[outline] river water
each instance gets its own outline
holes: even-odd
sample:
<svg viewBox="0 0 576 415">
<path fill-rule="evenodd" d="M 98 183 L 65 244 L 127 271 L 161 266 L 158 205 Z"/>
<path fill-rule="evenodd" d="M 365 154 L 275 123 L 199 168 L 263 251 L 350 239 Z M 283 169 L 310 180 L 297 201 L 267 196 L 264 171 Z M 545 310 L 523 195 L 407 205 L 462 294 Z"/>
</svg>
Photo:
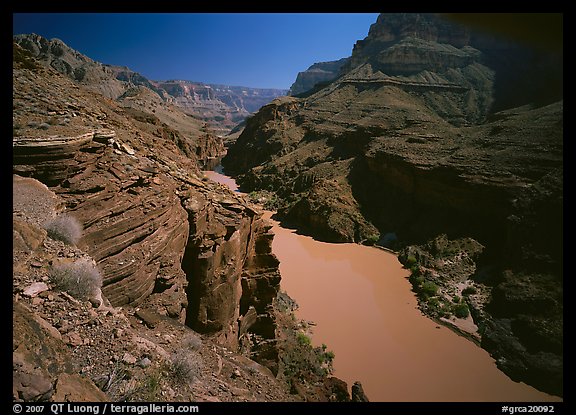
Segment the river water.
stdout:
<svg viewBox="0 0 576 415">
<path fill-rule="evenodd" d="M 298 318 L 314 322 L 312 341 L 314 345 L 326 344 L 335 354 L 334 375 L 347 382 L 349 386 L 355 381 L 361 381 L 366 394 L 371 401 L 422 402 L 519 402 L 560 401 L 561 399 L 539 391 L 523 383 L 514 382 L 496 367 L 495 362 L 486 351 L 459 335 L 422 315 L 408 279 L 408 271 L 404 269 L 394 254 L 376 248 L 352 244 L 334 244 L 321 242 L 282 227 L 275 221 L 270 219 L 274 226 L 273 251 L 280 261 L 281 287 L 300 305 L 296 313 Z M 219 172 L 207 171 L 206 175 L 211 179 L 238 191 L 235 181 Z M 273 212 L 265 212 L 269 219 Z"/>
</svg>

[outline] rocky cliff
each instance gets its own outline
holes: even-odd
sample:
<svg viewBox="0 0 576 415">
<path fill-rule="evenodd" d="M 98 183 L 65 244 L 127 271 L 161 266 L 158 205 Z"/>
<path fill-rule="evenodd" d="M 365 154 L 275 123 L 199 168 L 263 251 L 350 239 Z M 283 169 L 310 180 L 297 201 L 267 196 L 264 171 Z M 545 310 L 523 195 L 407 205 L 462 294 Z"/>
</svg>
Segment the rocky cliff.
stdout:
<svg viewBox="0 0 576 415">
<path fill-rule="evenodd" d="M 415 291 L 427 279 L 442 288 L 439 292 L 460 297 L 467 281 L 486 285 L 482 299 L 465 298 L 466 307 L 477 310 L 475 317 L 481 333 L 482 343 L 497 359 L 499 366 L 515 379 L 521 379 L 551 393 L 562 394 L 562 331 L 562 241 L 563 106 L 561 89 L 561 57 L 555 48 L 548 52 L 476 32 L 433 14 L 381 14 L 364 41 L 358 41 L 339 78 L 308 96 L 277 99 L 249 119 L 244 131 L 223 160 L 227 172 L 232 172 L 246 191 L 265 190 L 277 194 L 279 218 L 320 239 L 339 242 L 394 243 L 396 248 L 421 243 L 421 256 L 408 250 L 400 258 L 415 269 Z M 433 240 L 444 233 L 450 240 L 471 237 L 484 248 L 478 251 L 475 243 L 459 242 L 449 248 L 434 248 Z M 537 337 L 553 339 L 550 344 L 535 343 L 525 337 L 526 326 L 539 333 Z M 539 75 L 527 80 L 516 79 L 514 90 L 504 81 L 526 71 Z M 471 261 L 458 276 L 442 265 L 447 261 L 454 264 Z M 512 304 L 527 290 L 531 299 L 518 308 Z M 527 304 L 554 304 L 544 310 Z"/>
<path fill-rule="evenodd" d="M 348 58 L 343 58 L 336 61 L 322 62 L 311 65 L 307 70 L 298 73 L 295 81 L 291 86 L 288 95 L 294 96 L 305 93 L 313 89 L 318 84 L 326 84 L 333 80 L 340 75 L 342 67 L 347 63 Z"/>
<path fill-rule="evenodd" d="M 95 92 L 115 101 L 138 121 L 141 127 L 151 131 L 158 136 L 169 136 L 188 156 L 193 153 L 201 164 L 222 156 L 225 151 L 222 139 L 205 122 L 191 117 L 175 105 L 170 104 L 168 94 L 141 75 L 125 67 L 105 65 L 91 59 L 70 48 L 58 39 L 48 40 L 35 34 L 14 36 L 14 42 L 21 47 L 19 54 L 27 53 L 37 62 L 58 72 L 73 80 L 75 85 Z M 59 114 L 51 110 L 54 120 L 59 117 L 63 121 L 77 115 L 83 106 L 81 102 L 74 102 L 63 106 Z"/>
<path fill-rule="evenodd" d="M 285 321 L 281 329 L 276 320 L 283 315 L 274 306 L 280 282 L 277 259 L 271 251 L 272 234 L 259 209 L 228 189 L 204 179 L 197 160 L 205 154 L 197 143 L 209 132 L 198 129 L 194 137 L 172 127 L 190 121 L 177 110 L 168 106 L 157 107 L 144 95 L 154 93 L 141 85 L 116 101 L 101 95 L 35 59 L 33 55 L 15 43 L 13 70 L 13 125 L 14 335 L 14 400 L 189 400 L 303 400 L 305 395 L 290 394 L 289 379 L 283 379 L 281 346 L 298 330 Z M 88 276 L 96 281 L 87 297 L 76 297 L 74 288 Z M 63 267 L 80 266 L 78 277 L 68 281 Z M 333 391 L 327 386 L 315 395 L 317 399 L 328 399 Z M 171 125 L 160 120 L 161 112 L 174 118 Z M 330 378 L 327 371 L 313 380 L 318 383 Z M 58 222 L 55 230 L 48 226 Z"/>
</svg>

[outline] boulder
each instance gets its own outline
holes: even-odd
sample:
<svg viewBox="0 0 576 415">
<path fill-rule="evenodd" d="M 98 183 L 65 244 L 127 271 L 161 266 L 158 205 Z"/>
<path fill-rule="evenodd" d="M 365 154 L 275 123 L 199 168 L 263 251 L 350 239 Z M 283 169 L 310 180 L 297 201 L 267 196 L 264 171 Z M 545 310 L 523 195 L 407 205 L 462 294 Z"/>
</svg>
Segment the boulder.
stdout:
<svg viewBox="0 0 576 415">
<path fill-rule="evenodd" d="M 352 385 L 351 400 L 353 402 L 369 402 L 369 400 L 365 393 L 364 394 L 363 388 L 361 382 L 357 381 Z"/>
</svg>

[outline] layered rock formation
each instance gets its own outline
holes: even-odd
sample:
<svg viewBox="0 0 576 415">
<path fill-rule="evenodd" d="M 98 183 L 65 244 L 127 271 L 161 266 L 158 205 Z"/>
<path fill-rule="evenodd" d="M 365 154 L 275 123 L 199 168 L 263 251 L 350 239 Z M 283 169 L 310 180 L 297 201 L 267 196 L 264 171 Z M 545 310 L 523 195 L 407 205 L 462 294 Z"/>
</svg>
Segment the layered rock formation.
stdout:
<svg viewBox="0 0 576 415">
<path fill-rule="evenodd" d="M 226 134 L 247 117 L 265 104 L 269 103 L 273 99 L 285 95 L 287 91 L 275 89 L 264 89 L 201 83 L 182 80 L 170 80 L 166 81 L 157 81 L 153 83 L 169 95 L 168 99 L 186 112 L 214 126 L 217 132 L 222 135 Z"/>
<path fill-rule="evenodd" d="M 185 267 L 195 267 L 199 257 L 206 258 L 207 252 L 197 252 L 192 258 L 190 252 L 202 246 L 220 256 L 219 244 L 224 244 L 223 251 L 227 251 L 228 239 L 238 240 L 234 253 L 238 255 L 234 262 L 219 264 L 211 271 L 200 267 L 204 272 L 232 273 L 229 285 L 235 287 L 235 293 L 229 298 L 231 311 L 208 331 L 216 332 L 228 329 L 239 318 L 240 284 L 240 271 L 244 262 L 255 255 L 255 248 L 262 223 L 257 221 L 260 214 L 250 209 L 250 224 L 237 219 L 241 212 L 238 206 L 222 205 L 213 199 L 214 191 L 198 178 L 199 170 L 194 164 L 195 151 L 191 155 L 175 138 L 153 129 L 149 134 L 146 128 L 155 117 L 145 112 L 132 113 L 96 97 L 90 102 L 84 101 L 84 108 L 93 112 L 102 111 L 99 118 L 106 121 L 95 127 L 101 127 L 77 136 L 68 137 L 51 133 L 52 126 L 48 124 L 44 135 L 36 136 L 39 132 L 32 129 L 33 135 L 22 135 L 14 138 L 14 172 L 37 178 L 54 187 L 84 227 L 84 236 L 80 244 L 98 263 L 104 275 L 104 293 L 113 305 L 139 304 L 155 292 L 165 292 L 166 313 L 184 321 L 187 302 L 187 277 L 181 266 L 185 249 L 188 254 Z M 23 71 L 15 87 L 15 102 L 21 104 L 22 114 L 16 115 L 16 123 L 23 124 L 28 114 L 24 102 L 28 82 L 37 84 L 51 78 L 52 82 L 44 94 L 57 96 L 50 104 L 57 110 L 58 101 L 79 101 L 80 90 L 75 94 L 71 84 L 51 73 L 40 74 Z M 201 201 L 210 212 L 199 216 L 192 208 Z M 76 129 L 69 124 L 55 126 L 54 132 Z M 221 283 L 204 289 L 200 297 L 207 296 Z M 206 277 L 195 268 L 194 278 L 199 281 Z M 85 131 L 88 115 L 80 114 L 77 118 L 84 118 Z M 165 151 L 158 151 L 161 142 Z M 219 211 L 216 219 L 213 210 Z M 279 285 L 277 277 L 273 286 Z"/>
<path fill-rule="evenodd" d="M 279 99 L 264 107 L 248 121 L 245 129 L 223 160 L 226 170 L 237 175 L 237 180 L 245 191 L 264 189 L 279 196 L 279 217 L 322 240 L 372 243 L 397 237 L 397 247 L 430 241 L 440 234 L 448 234 L 448 238 L 473 237 L 485 248 L 476 261 L 479 269 L 455 279 L 450 276 L 442 283 L 456 291 L 464 289 L 461 283 L 469 278 L 486 285 L 488 292 L 507 292 L 486 298 L 477 317 L 484 345 L 497 359 L 500 367 L 510 375 L 552 393 L 562 394 L 561 341 L 560 330 L 545 331 L 543 321 L 561 328 L 561 288 L 562 230 L 563 108 L 561 86 L 561 54 L 527 47 L 475 32 L 431 14 L 382 14 L 370 29 L 367 38 L 358 42 L 338 79 L 308 96 Z M 530 291 L 534 298 L 555 304 L 547 312 L 512 305 L 520 286 Z M 528 341 L 519 327 L 528 327 L 553 336 L 554 347 Z M 513 78 L 520 68 L 536 75 L 526 82 L 517 78 L 514 92 L 504 80 Z M 428 278 L 434 279 L 444 271 L 430 263 Z M 549 283 L 556 287 L 547 301 Z M 543 375 L 544 360 L 550 364 Z"/>
<path fill-rule="evenodd" d="M 63 199 L 37 180 L 15 176 L 13 183 L 14 198 L 13 211 L 14 235 L 13 258 L 13 401 L 42 401 L 73 402 L 118 401 L 287 401 L 298 400 L 267 368 L 221 345 L 218 338 L 208 335 L 202 336 L 169 316 L 163 315 L 157 303 L 141 301 L 142 308 L 134 308 L 129 304 L 119 307 L 111 306 L 106 296 L 83 302 L 55 286 L 51 277 L 54 264 L 72 264 L 91 257 L 78 247 L 53 239 L 42 227 L 45 221 L 64 209 Z M 65 215 L 78 215 L 69 211 Z"/>
<path fill-rule="evenodd" d="M 171 96 L 165 91 L 141 75 L 125 67 L 118 67 L 102 64 L 91 59 L 70 48 L 59 39 L 47 40 L 39 35 L 14 35 L 14 42 L 21 47 L 21 51 L 25 52 L 41 64 L 51 68 L 73 80 L 76 84 L 93 91 L 119 103 L 130 112 L 133 118 L 140 122 L 140 127 L 153 131 L 158 135 L 167 136 L 178 143 L 179 147 L 188 155 L 194 154 L 201 164 L 216 158 L 221 157 L 225 151 L 222 140 L 205 122 L 190 116 L 176 106 L 170 104 Z M 59 114 L 48 110 L 56 117 L 60 116 L 62 121 L 77 115 L 83 107 L 82 102 L 73 102 L 63 106 Z"/>
</svg>

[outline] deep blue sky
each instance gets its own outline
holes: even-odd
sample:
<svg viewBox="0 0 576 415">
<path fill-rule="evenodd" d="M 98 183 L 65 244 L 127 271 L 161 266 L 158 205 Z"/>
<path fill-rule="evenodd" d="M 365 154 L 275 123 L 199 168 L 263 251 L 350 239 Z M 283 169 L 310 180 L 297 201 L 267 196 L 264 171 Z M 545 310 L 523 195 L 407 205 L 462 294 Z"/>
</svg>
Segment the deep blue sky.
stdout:
<svg viewBox="0 0 576 415">
<path fill-rule="evenodd" d="M 49 39 L 58 38 L 74 49 L 102 63 L 126 66 L 152 80 L 181 79 L 239 86 L 288 89 L 294 81 L 298 72 L 306 69 L 315 62 L 335 60 L 350 56 L 354 43 L 367 35 L 370 25 L 376 21 L 378 15 L 373 13 L 181 13 L 174 14 L 164 13 L 18 13 L 13 15 L 13 34 L 36 33 Z"/>
</svg>

